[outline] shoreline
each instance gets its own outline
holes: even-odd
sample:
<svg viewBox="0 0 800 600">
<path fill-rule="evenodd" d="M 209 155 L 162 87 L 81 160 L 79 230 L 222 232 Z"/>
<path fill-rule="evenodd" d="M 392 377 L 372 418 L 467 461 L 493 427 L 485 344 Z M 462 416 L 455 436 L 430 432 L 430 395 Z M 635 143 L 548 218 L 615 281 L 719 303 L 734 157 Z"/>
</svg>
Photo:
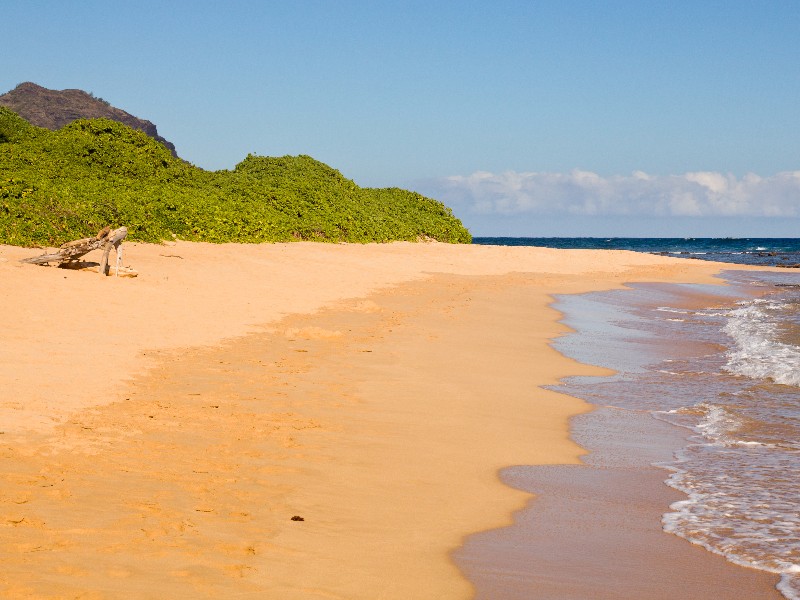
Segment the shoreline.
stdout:
<svg viewBox="0 0 800 600">
<path fill-rule="evenodd" d="M 477 599 L 529 600 L 554 598 L 576 600 L 590 597 L 609 600 L 647 598 L 655 600 L 722 598 L 737 600 L 784 598 L 776 587 L 781 576 L 757 568 L 738 566 L 724 557 L 664 531 L 661 518 L 675 502 L 687 500 L 687 495 L 666 485 L 674 455 L 690 443 L 691 431 L 658 419 L 631 399 L 625 400 L 628 394 L 636 396 L 635 383 L 624 387 L 615 376 L 589 381 L 565 381 L 564 393 L 591 401 L 593 410 L 570 418 L 570 437 L 589 451 L 578 466 L 516 466 L 502 470 L 502 480 L 511 487 L 529 492 L 534 497 L 515 515 L 512 527 L 475 533 L 453 555 L 477 587 Z M 630 373 L 635 382 L 640 366 L 714 351 L 696 340 L 661 338 L 644 335 L 632 324 L 645 306 L 652 310 L 659 306 L 703 308 L 731 304 L 740 297 L 723 290 L 689 289 L 667 284 L 646 284 L 603 296 L 605 301 L 562 297 L 557 303 L 575 332 L 557 342 L 556 348 L 575 359 L 615 369 L 615 373 Z M 596 316 L 596 330 L 583 328 L 586 313 Z M 620 338 L 628 341 L 619 349 Z M 611 324 L 628 323 L 619 328 Z"/>
<path fill-rule="evenodd" d="M 623 252 L 401 244 L 354 246 L 298 244 L 257 246 L 176 243 L 173 247 L 132 244 L 125 256 L 141 274 L 137 280 L 107 280 L 85 273 L 17 265 L 13 261 L 33 252 L 0 246 L 0 269 L 13 290 L 3 301 L 6 349 L 2 379 L 10 395 L 2 401 L 4 466 L 0 552 L 7 569 L 0 581 L 8 598 L 92 590 L 99 598 L 152 589 L 204 598 L 223 592 L 277 598 L 469 597 L 473 591 L 448 556 L 470 532 L 502 527 L 530 496 L 500 484 L 497 471 L 511 464 L 575 464 L 583 451 L 569 438 L 568 418 L 587 409 L 584 402 L 539 388 L 570 374 L 605 372 L 561 356 L 547 342 L 566 331 L 549 305 L 552 294 L 616 288 L 632 281 L 710 281 L 727 266 Z"/>
</svg>

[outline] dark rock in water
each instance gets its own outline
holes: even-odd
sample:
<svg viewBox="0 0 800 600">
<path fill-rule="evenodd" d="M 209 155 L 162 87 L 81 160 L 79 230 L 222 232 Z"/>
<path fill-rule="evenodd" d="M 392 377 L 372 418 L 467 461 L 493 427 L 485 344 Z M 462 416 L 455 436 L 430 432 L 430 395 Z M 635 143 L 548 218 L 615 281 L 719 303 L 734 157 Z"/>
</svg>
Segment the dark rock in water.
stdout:
<svg viewBox="0 0 800 600">
<path fill-rule="evenodd" d="M 51 90 L 30 82 L 24 82 L 5 94 L 0 95 L 0 105 L 5 106 L 34 125 L 55 131 L 78 119 L 107 118 L 141 131 L 166 146 L 176 158 L 175 145 L 159 135 L 156 126 L 150 121 L 138 118 L 118 108 L 113 107 L 106 101 L 80 89 Z"/>
</svg>

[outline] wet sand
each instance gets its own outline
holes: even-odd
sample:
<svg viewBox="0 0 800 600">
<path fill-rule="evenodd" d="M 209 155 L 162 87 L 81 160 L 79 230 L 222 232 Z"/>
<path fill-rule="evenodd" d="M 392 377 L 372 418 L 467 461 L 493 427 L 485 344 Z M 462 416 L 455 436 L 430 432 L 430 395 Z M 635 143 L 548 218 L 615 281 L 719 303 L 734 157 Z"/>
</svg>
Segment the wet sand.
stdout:
<svg viewBox="0 0 800 600">
<path fill-rule="evenodd" d="M 137 279 L 100 278 L 97 274 L 19 265 L 16 260 L 36 252 L 0 246 L 0 275 L 3 279 L 0 419 L 0 596 L 11 598 L 249 597 L 262 598 L 469 598 L 475 592 L 449 556 L 470 533 L 509 525 L 512 512 L 526 505 L 531 495 L 500 483 L 498 471 L 513 464 L 577 464 L 583 450 L 568 438 L 568 418 L 589 408 L 584 402 L 541 388 L 566 375 L 605 372 L 562 357 L 547 342 L 565 331 L 550 303 L 551 295 L 617 287 L 628 281 L 711 281 L 719 265 L 629 253 L 400 244 L 359 246 L 302 244 L 249 246 L 178 243 L 174 246 L 127 245 L 125 262 L 141 273 Z"/>
<path fill-rule="evenodd" d="M 672 456 L 655 452 L 653 446 L 667 448 L 676 444 L 681 433 L 667 424 L 656 421 L 646 414 L 637 415 L 612 409 L 600 409 L 591 416 L 594 423 L 613 444 L 616 452 L 609 452 L 612 443 L 602 449 L 604 456 L 601 464 L 506 469 L 501 479 L 512 487 L 537 495 L 530 505 L 515 515 L 514 526 L 469 536 L 466 545 L 455 552 L 454 557 L 477 587 L 477 599 L 530 600 L 556 598 L 566 600 L 593 598 L 604 600 L 706 600 L 714 597 L 729 600 L 779 600 L 784 597 L 775 589 L 779 576 L 767 572 L 735 566 L 724 558 L 662 531 L 660 518 L 670 504 L 686 497 L 665 485 L 666 471 L 649 465 L 647 461 L 666 461 Z"/>
</svg>

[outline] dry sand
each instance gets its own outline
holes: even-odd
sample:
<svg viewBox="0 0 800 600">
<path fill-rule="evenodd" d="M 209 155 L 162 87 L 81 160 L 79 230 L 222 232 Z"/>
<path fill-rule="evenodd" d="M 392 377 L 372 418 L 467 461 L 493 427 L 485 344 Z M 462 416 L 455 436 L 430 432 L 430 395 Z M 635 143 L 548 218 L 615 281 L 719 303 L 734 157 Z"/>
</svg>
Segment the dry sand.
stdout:
<svg viewBox="0 0 800 600">
<path fill-rule="evenodd" d="M 566 330 L 549 304 L 551 294 L 614 288 L 633 281 L 711 282 L 720 265 L 617 251 L 581 251 L 432 244 L 346 245 L 287 244 L 252 246 L 178 243 L 169 246 L 125 244 L 126 262 L 140 273 L 139 278 L 103 278 L 94 273 L 18 264 L 36 251 L 0 246 L 0 564 L 0 596 L 10 598 L 469 598 L 473 590 L 448 556 L 469 533 L 505 525 L 531 496 L 500 484 L 497 470 L 512 464 L 576 464 L 582 452 L 568 437 L 567 418 L 589 408 L 583 402 L 539 388 L 568 374 L 602 373 L 557 354 L 546 342 Z"/>
</svg>

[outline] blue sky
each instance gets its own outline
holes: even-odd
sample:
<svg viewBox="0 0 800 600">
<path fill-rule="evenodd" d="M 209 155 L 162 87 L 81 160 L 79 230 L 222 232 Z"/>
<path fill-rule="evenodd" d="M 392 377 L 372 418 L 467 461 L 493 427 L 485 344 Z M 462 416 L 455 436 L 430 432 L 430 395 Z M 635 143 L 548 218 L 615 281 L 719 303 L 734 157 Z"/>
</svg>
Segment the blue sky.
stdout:
<svg viewBox="0 0 800 600">
<path fill-rule="evenodd" d="M 800 1 L 682 1 L 417 2 L 202 2 L 59 2 L 5 0 L 2 7 L 4 49 L 0 57 L 0 92 L 28 80 L 52 89 L 79 88 L 91 92 L 136 115 L 153 121 L 182 157 L 206 169 L 231 168 L 250 152 L 262 155 L 311 154 L 362 185 L 410 187 L 446 201 L 476 235 L 798 235 L 800 215 Z"/>
</svg>

